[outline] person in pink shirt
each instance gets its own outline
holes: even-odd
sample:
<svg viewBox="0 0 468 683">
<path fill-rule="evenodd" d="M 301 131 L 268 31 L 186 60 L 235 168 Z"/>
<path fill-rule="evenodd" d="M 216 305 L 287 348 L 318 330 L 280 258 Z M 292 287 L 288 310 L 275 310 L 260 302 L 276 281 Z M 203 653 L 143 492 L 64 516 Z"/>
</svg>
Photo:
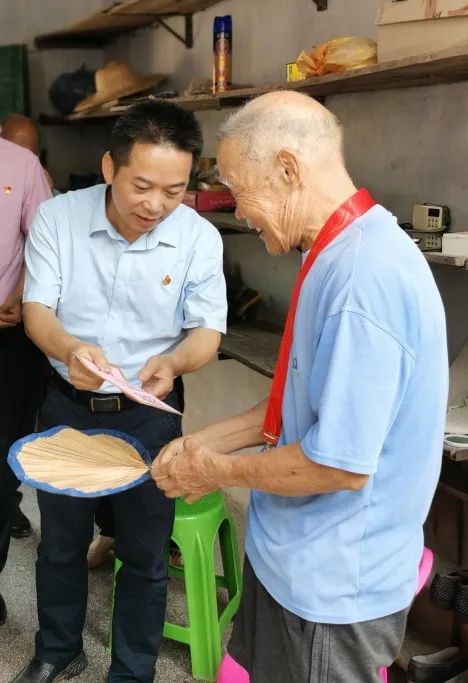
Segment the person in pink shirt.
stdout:
<svg viewBox="0 0 468 683">
<path fill-rule="evenodd" d="M 40 150 L 40 134 L 38 124 L 32 119 L 20 114 L 11 114 L 1 121 L 0 137 L 19 146 L 29 150 L 38 157 Z M 11 528 L 11 537 L 19 539 L 30 536 L 32 533 L 31 523 L 22 510 L 20 506 L 23 496 L 19 489 L 20 482 L 18 480 L 18 488 L 14 494 L 14 503 L 13 516 Z M 43 168 L 46 177 L 52 192 L 54 193 L 54 184 L 50 176 L 45 168 Z M 33 399 L 33 407 L 35 402 Z"/>
<path fill-rule="evenodd" d="M 0 385 L 2 389 L 0 399 L 0 572 L 2 571 L 7 558 L 17 482 L 7 463 L 8 448 L 17 439 L 33 431 L 39 396 L 40 354 L 25 334 L 22 322 L 22 296 L 24 273 L 23 255 L 25 238 L 40 203 L 51 197 L 50 188 L 37 156 L 27 150 L 0 137 Z M 7 612 L 4 600 L 0 594 L 0 625 L 6 621 Z"/>
</svg>

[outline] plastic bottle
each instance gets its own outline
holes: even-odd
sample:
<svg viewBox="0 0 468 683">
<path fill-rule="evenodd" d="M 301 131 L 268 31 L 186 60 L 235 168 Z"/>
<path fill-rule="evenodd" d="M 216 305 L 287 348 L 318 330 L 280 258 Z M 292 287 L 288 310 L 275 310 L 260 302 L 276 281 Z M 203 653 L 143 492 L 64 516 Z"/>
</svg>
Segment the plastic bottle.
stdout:
<svg viewBox="0 0 468 683">
<path fill-rule="evenodd" d="M 214 18 L 213 33 L 213 93 L 224 92 L 230 88 L 232 80 L 232 18 L 230 14 L 222 17 L 218 16 Z"/>
</svg>

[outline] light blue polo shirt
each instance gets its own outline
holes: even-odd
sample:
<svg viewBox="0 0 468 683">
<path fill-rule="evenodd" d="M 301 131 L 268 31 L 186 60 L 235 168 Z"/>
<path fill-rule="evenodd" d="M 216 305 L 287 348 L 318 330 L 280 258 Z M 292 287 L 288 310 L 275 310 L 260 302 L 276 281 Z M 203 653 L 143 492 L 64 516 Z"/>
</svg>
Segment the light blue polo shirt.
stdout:
<svg viewBox="0 0 468 683">
<path fill-rule="evenodd" d="M 418 564 L 423 550 L 423 526 L 440 473 L 448 380 L 445 320 L 442 302 L 426 260 L 386 209 L 378 205 L 356 221 L 321 253 L 303 285 L 296 318 L 294 337 L 283 407 L 282 445 L 299 441 L 306 456 L 318 464 L 370 476 L 364 489 L 296 498 L 252 492 L 248 523 L 247 553 L 258 579 L 279 604 L 308 621 L 337 624 L 357 623 L 391 614 L 408 607 L 416 591 Z"/>
<path fill-rule="evenodd" d="M 185 330 L 202 327 L 225 333 L 227 310 L 225 283 L 223 273 L 222 240 L 217 230 L 193 210 L 182 205 L 154 229 L 130 244 L 116 231 L 107 218 L 105 208 L 106 185 L 99 185 L 91 188 L 67 193 L 56 197 L 42 204 L 31 228 L 25 251 L 27 270 L 23 301 L 41 303 L 55 310 L 66 331 L 82 340 L 99 345 L 110 362 L 121 368 L 129 381 L 138 385 L 137 375 L 150 356 L 169 352 L 183 339 Z M 67 380 L 67 367 L 54 359 L 49 359 L 52 365 Z M 100 391 L 115 392 L 115 388 L 105 384 Z"/>
</svg>

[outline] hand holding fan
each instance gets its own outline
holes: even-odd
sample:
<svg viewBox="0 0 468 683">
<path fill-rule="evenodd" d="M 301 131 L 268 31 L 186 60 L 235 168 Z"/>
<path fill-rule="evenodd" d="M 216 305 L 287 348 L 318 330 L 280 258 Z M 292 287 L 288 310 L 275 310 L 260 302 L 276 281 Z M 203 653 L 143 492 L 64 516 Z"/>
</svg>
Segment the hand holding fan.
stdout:
<svg viewBox="0 0 468 683">
<path fill-rule="evenodd" d="M 35 488 L 54 493 L 78 497 L 98 497 L 127 490 L 136 486 L 151 478 L 151 459 L 146 449 L 135 439 L 123 433 L 111 430 L 88 430 L 81 432 L 71 428 L 60 426 L 41 433 L 31 435 L 17 441 L 9 450 L 8 463 L 16 475 L 21 481 Z"/>
</svg>

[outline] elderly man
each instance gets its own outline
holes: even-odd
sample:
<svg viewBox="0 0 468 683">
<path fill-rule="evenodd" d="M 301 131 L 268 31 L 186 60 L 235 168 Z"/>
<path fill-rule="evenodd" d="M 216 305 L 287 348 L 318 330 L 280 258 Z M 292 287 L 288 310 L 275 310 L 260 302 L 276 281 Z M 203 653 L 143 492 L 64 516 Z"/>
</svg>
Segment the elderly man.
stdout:
<svg viewBox="0 0 468 683">
<path fill-rule="evenodd" d="M 300 248 L 304 261 L 294 290 L 270 398 L 243 414 L 206 428 L 167 447 L 154 464 L 153 476 L 169 497 L 185 495 L 189 501 L 220 487 L 239 486 L 252 488 L 246 542 L 245 593 L 227 652 L 249 673 L 251 683 L 293 682 L 378 683 L 380 667 L 389 666 L 397 655 L 404 636 L 407 611 L 415 593 L 419 561 L 423 547 L 423 526 L 439 475 L 447 391 L 447 361 L 444 310 L 426 260 L 388 211 L 374 202 L 366 190 L 357 191 L 344 166 L 341 130 L 333 115 L 307 96 L 283 91 L 262 96 L 232 116 L 221 128 L 218 158 L 220 174 L 237 199 L 237 215 L 257 231 L 271 254 L 283 254 Z M 267 441 L 268 446 L 260 455 L 226 455 Z"/>
<path fill-rule="evenodd" d="M 115 429 L 137 438 L 152 456 L 181 433 L 181 417 L 132 402 L 84 368 L 78 358 L 84 356 L 102 368 L 112 363 L 120 367 L 130 382 L 138 384 L 175 407 L 179 407 L 174 378 L 202 367 L 216 354 L 226 319 L 226 298 L 222 264 L 222 241 L 217 230 L 192 210 L 181 204 L 190 176 L 202 151 L 202 134 L 193 114 L 167 102 L 143 102 L 127 110 L 117 121 L 111 134 L 110 149 L 103 157 L 102 168 L 106 184 L 62 195 L 41 206 L 26 246 L 27 272 L 24 299 L 25 325 L 30 336 L 49 358 L 54 373 L 40 415 L 41 429 L 64 425 L 79 429 Z M 174 504 L 149 481 L 133 489 L 111 496 L 115 525 L 116 554 L 124 561 L 116 582 L 116 609 L 114 613 L 112 659 L 107 681 L 152 683 L 164 623 L 167 589 L 167 571 L 163 550 L 173 528 Z M 36 656 L 14 680 L 18 683 L 51 683 L 78 675 L 87 664 L 82 637 L 86 611 L 88 579 L 86 556 L 93 533 L 94 515 L 98 500 L 42 493 L 38 492 L 42 532 L 36 568 L 39 629 L 36 639 Z"/>
<path fill-rule="evenodd" d="M 50 191 L 38 159 L 30 152 L 0 138 L 0 381 L 1 393 L 0 416 L 0 573 L 5 565 L 9 548 L 11 528 L 17 504 L 14 496 L 18 483 L 7 463 L 7 457 L 10 446 L 17 439 L 33 431 L 36 411 L 39 398 L 38 386 L 39 380 L 39 353 L 26 336 L 22 322 L 23 264 L 24 242 L 39 204 L 50 197 Z M 6 619 L 7 613 L 4 600 L 0 595 L 0 626 Z"/>
</svg>

